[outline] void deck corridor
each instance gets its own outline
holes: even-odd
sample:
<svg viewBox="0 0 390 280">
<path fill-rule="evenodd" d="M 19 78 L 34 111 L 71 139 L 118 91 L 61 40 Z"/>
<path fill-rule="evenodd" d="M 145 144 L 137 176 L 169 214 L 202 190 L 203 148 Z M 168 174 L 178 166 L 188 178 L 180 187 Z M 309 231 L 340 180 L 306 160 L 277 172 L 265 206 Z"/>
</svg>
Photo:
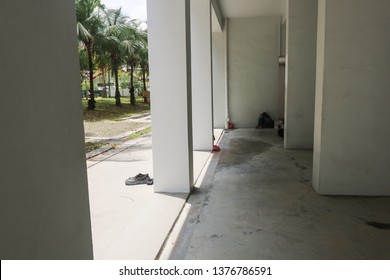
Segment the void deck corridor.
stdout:
<svg viewBox="0 0 390 280">
<path fill-rule="evenodd" d="M 191 194 L 161 254 L 160 259 L 336 259 L 390 259 L 390 237 L 388 228 L 390 207 L 390 197 L 338 196 L 328 196 L 318 195 L 311 185 L 312 167 L 312 150 L 286 150 L 283 146 L 283 141 L 274 130 L 237 129 L 226 131 L 221 141 L 221 152 L 214 154 L 202 183 Z"/>
<path fill-rule="evenodd" d="M 222 141 L 222 151 L 214 156 L 208 171 L 201 186 L 190 197 L 159 257 L 190 259 L 232 258 L 389 259 L 389 202 L 390 130 L 383 121 L 390 118 L 389 18 L 390 0 L 281 0 L 245 1 L 215 0 L 207 1 L 147 0 L 148 36 L 152 101 L 153 159 L 154 194 L 175 193 L 188 194 L 194 183 L 194 150 L 211 152 L 213 128 L 224 129 L 227 121 L 232 121 L 238 130 L 229 131 Z M 37 3 L 24 0 L 2 2 L 3 27 L 10 22 L 20 22 L 0 31 L 4 39 L 0 47 L 2 87 L 6 101 L 0 104 L 0 125 L 7 134 L 2 140 L 3 149 L 0 165 L 0 197 L 2 229 L 0 233 L 1 259 L 108 259 L 112 254 L 94 254 L 93 233 L 96 228 L 90 213 L 97 208 L 102 212 L 108 209 L 90 202 L 90 181 L 87 173 L 80 101 L 80 79 L 74 2 L 41 0 Z M 253 130 L 260 112 L 269 112 L 274 119 L 285 117 L 285 144 L 271 131 Z M 139 172 L 121 165 L 122 174 L 112 178 L 121 185 L 112 193 L 121 195 L 125 178 Z M 129 226 L 119 235 L 132 239 Z M 112 168 L 113 157 L 101 164 Z M 130 212 L 123 212 L 118 217 L 127 218 Z M 160 217 L 163 211 L 149 211 Z M 213 22 L 218 24 L 210 37 Z M 163 231 L 155 224 L 156 229 L 143 232 Z M 121 252 L 128 252 L 120 241 Z M 47 34 L 62 34 L 54 39 Z M 120 162 L 135 162 L 131 157 Z M 88 170 L 101 168 L 97 165 Z"/>
</svg>

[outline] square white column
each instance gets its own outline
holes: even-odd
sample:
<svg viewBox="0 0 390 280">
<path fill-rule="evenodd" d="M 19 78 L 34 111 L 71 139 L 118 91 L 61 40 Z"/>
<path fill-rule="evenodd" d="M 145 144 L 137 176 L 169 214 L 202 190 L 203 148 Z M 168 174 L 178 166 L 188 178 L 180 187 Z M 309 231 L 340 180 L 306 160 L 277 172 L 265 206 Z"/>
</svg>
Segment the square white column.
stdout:
<svg viewBox="0 0 390 280">
<path fill-rule="evenodd" d="M 390 23 L 388 12 L 390 8 L 390 1 L 338 0 L 320 0 L 318 14 L 317 71 L 315 128 L 313 167 L 313 185 L 318 193 L 328 195 L 357 195 L 390 196 L 390 177 L 388 176 L 390 163 L 389 151 L 390 147 L 390 132 L 388 122 L 390 118 L 389 103 L 390 73 L 389 60 L 390 38 L 388 34 Z"/>
<path fill-rule="evenodd" d="M 0 46 L 0 78 L 2 101 L 0 105 L 0 125 L 4 134 L 0 141 L 1 150 L 0 165 L 0 218 L 1 222 L 0 239 L 0 259 L 75 260 L 92 259 L 93 255 L 89 201 L 81 102 L 80 92 L 79 59 L 77 51 L 77 39 L 75 9 L 75 1 L 59 1 L 45 0 L 37 1 L 21 0 L 19 1 L 2 1 L 0 15 L 0 35 L 2 39 Z"/>
<path fill-rule="evenodd" d="M 317 22 L 318 4 L 317 0 L 289 0 L 288 5 L 287 28 L 287 60 L 286 69 L 288 78 L 287 83 L 285 102 L 285 121 L 284 144 L 287 149 L 313 149 L 314 121 L 315 93 L 316 73 L 316 53 L 317 31 Z"/>
<path fill-rule="evenodd" d="M 214 128 L 224 129 L 226 125 L 228 111 L 227 110 L 227 80 L 226 78 L 227 74 L 226 67 L 227 63 L 226 58 L 226 40 L 227 35 L 226 28 L 227 24 L 225 24 L 225 30 L 220 32 L 212 32 L 213 62 L 213 114 Z"/>
<path fill-rule="evenodd" d="M 192 99 L 193 121 L 193 146 L 194 150 L 211 151 L 213 143 L 213 121 L 212 70 L 211 12 L 211 5 L 210 0 L 191 0 L 191 42 L 192 64 Z"/>
<path fill-rule="evenodd" d="M 148 23 L 150 76 L 151 86 L 151 106 L 153 137 L 153 160 L 154 188 L 156 192 L 184 193 L 189 192 L 193 182 L 193 167 L 191 89 L 191 57 L 190 34 L 190 0 L 147 0 Z"/>
</svg>

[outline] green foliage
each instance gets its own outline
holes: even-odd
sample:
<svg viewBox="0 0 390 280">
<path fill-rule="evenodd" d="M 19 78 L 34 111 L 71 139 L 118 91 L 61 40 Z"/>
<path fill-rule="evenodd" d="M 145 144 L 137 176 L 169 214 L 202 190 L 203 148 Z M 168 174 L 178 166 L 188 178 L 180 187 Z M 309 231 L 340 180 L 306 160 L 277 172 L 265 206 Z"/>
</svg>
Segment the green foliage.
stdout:
<svg viewBox="0 0 390 280">
<path fill-rule="evenodd" d="M 125 88 L 129 88 L 129 82 L 127 81 L 122 80 L 120 83 L 120 88 L 124 89 Z"/>
<path fill-rule="evenodd" d="M 76 24 L 78 37 L 82 47 L 86 51 L 88 60 L 88 76 L 85 70 L 81 72 L 82 80 L 89 80 L 90 87 L 89 88 L 91 100 L 88 103 L 88 109 L 92 110 L 95 108 L 94 91 L 94 86 L 93 82 L 94 76 L 94 47 L 99 41 L 101 30 L 103 26 L 103 22 L 101 16 L 100 9 L 102 8 L 100 0 L 75 0 L 76 13 L 77 25 Z M 82 64 L 82 59 L 80 59 L 80 64 Z"/>
<path fill-rule="evenodd" d="M 122 88 L 129 88 L 129 86 L 128 73 L 125 72 L 121 70 L 119 71 L 118 72 L 118 77 L 121 89 Z"/>
<path fill-rule="evenodd" d="M 94 88 L 93 79 L 101 75 L 104 82 L 109 79 L 107 72 L 110 70 L 114 79 L 116 90 L 116 105 L 121 105 L 119 86 L 123 88 L 130 88 L 132 105 L 135 105 L 135 101 L 134 92 L 142 92 L 148 72 L 147 41 L 147 30 L 141 30 L 139 21 L 133 20 L 122 14 L 121 9 L 110 9 L 101 4 L 99 0 L 75 0 L 76 8 L 77 26 L 77 30 L 80 43 L 79 53 L 80 57 L 80 77 L 83 90 L 89 81 L 89 88 L 92 92 Z M 120 78 L 120 68 L 130 69 L 127 73 L 128 77 L 127 82 Z M 139 80 L 144 81 L 140 84 Z M 92 74 L 97 71 L 95 75 Z"/>
</svg>

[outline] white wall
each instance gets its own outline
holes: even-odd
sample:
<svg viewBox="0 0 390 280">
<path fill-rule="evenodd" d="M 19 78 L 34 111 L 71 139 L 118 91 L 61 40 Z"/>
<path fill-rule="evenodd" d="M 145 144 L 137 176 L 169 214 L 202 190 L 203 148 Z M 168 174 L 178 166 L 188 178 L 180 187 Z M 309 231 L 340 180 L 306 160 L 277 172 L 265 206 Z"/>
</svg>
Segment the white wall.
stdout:
<svg viewBox="0 0 390 280">
<path fill-rule="evenodd" d="M 0 13 L 0 36 L 3 38 L 0 45 L 0 84 L 2 99 L 0 103 L 0 126 L 2 130 L 0 166 L 0 214 L 1 218 L 0 241 L 0 259 L 92 259 L 92 244 L 82 118 L 80 95 L 79 60 L 78 62 L 75 10 L 73 1 L 57 1 L 45 0 L 35 1 L 21 0 L 19 1 L 2 1 Z"/>
<path fill-rule="evenodd" d="M 281 57 L 285 57 L 286 55 L 287 36 L 287 22 L 285 19 L 281 24 L 281 31 L 280 38 L 281 36 L 280 49 L 280 55 Z"/>
<path fill-rule="evenodd" d="M 314 121 L 315 85 L 316 76 L 315 72 L 316 66 L 317 17 L 318 8 L 318 4 L 317 0 L 288 0 L 287 33 L 287 83 L 286 93 L 284 144 L 287 149 L 313 149 Z"/>
<path fill-rule="evenodd" d="M 384 0 L 367 1 L 363 0 L 320 0 L 319 11 L 320 16 L 318 50 L 321 68 L 317 70 L 317 94 L 316 110 L 319 109 L 315 122 L 316 143 L 314 154 L 315 169 L 313 175 L 313 182 L 317 191 L 322 194 L 375 195 L 390 195 L 390 178 L 388 174 L 390 163 L 389 151 L 390 147 L 390 131 L 388 121 L 390 117 L 390 97 L 389 93 L 390 83 L 390 63 L 389 59 L 390 39 L 388 32 L 390 25 L 390 1 Z"/>
<path fill-rule="evenodd" d="M 214 127 L 222 129 L 225 128 L 226 120 L 226 108 L 227 104 L 226 79 L 226 32 L 213 32 L 212 35 L 213 51 L 212 49 L 213 57 L 213 109 Z"/>
<path fill-rule="evenodd" d="M 254 17 L 252 18 L 235 18 L 229 19 L 228 30 L 228 69 L 229 107 L 230 119 L 238 128 L 252 128 L 256 126 L 259 115 L 263 112 L 267 112 L 273 119 L 277 119 L 278 105 L 278 70 L 279 66 L 278 62 L 280 43 L 280 17 Z"/>
<path fill-rule="evenodd" d="M 278 114 L 275 119 L 275 120 L 284 119 L 285 109 L 285 93 L 286 89 L 285 82 L 285 74 L 286 72 L 284 63 L 280 63 L 279 66 L 279 81 L 278 100 Z"/>
</svg>

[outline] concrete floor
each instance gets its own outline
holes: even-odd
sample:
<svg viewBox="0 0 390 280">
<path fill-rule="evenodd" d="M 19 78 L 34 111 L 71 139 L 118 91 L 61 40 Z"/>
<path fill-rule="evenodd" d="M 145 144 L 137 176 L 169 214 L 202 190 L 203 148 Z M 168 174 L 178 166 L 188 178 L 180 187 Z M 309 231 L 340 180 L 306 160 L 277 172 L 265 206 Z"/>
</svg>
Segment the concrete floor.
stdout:
<svg viewBox="0 0 390 280">
<path fill-rule="evenodd" d="M 92 158 L 87 161 L 93 245 L 94 259 L 99 260 L 154 260 L 158 254 L 165 240 L 186 202 L 189 193 L 170 194 L 155 193 L 153 187 L 145 184 L 130 186 L 125 186 L 125 179 L 134 176 L 139 173 L 148 173 L 153 179 L 152 148 L 152 138 L 150 134 L 139 139 L 127 141 L 115 149 L 107 151 Z M 194 151 L 194 178 L 203 178 L 202 171 L 211 156 L 210 152 Z M 215 130 L 216 138 L 220 137 L 222 130 Z"/>
<path fill-rule="evenodd" d="M 220 153 L 215 153 L 203 181 L 199 182 L 194 192 L 189 198 L 161 254 L 159 259 L 284 259 L 390 259 L 390 197 L 366 197 L 318 196 L 311 185 L 312 163 L 312 151 L 298 150 L 284 150 L 282 138 L 278 137 L 274 130 L 237 129 L 228 132 L 224 135 L 220 144 L 222 149 Z M 368 224 L 371 222 L 383 223 L 384 230 Z"/>
<path fill-rule="evenodd" d="M 93 248 L 95 260 L 126 260 L 130 259 L 147 260 L 153 260 L 158 253 L 177 216 L 186 200 L 188 194 L 162 194 L 154 193 L 153 186 L 145 185 L 125 186 L 125 179 L 134 176 L 139 173 L 148 173 L 153 179 L 152 159 L 152 140 L 150 135 L 125 143 L 115 150 L 108 151 L 87 161 L 92 231 Z"/>
</svg>

